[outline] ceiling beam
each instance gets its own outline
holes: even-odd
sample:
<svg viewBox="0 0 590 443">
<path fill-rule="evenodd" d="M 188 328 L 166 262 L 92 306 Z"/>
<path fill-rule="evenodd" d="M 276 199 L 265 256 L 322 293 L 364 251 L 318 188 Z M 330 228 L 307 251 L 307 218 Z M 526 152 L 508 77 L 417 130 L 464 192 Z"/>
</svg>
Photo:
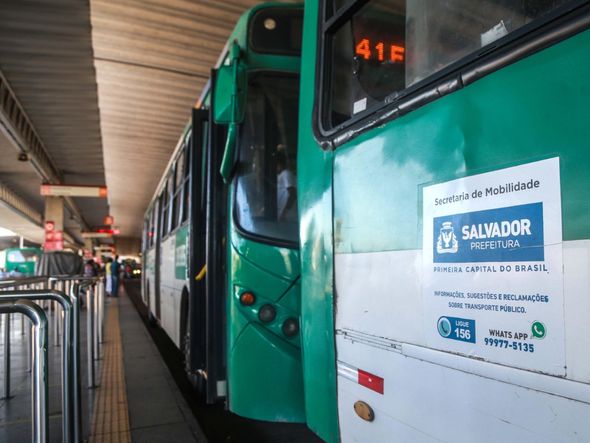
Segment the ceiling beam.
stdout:
<svg viewBox="0 0 590 443">
<path fill-rule="evenodd" d="M 43 224 L 43 218 L 41 214 L 33 208 L 23 199 L 7 187 L 0 183 L 0 201 L 11 208 L 11 209 L 35 224 L 41 227 Z"/>
</svg>

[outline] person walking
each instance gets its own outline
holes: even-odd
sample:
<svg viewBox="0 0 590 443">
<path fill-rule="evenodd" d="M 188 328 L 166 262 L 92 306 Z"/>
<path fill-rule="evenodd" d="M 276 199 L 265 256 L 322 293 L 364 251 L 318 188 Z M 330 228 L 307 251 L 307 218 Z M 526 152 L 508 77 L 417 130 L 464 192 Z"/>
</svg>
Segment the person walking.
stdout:
<svg viewBox="0 0 590 443">
<path fill-rule="evenodd" d="M 119 281 L 120 268 L 120 264 L 118 260 L 119 256 L 117 255 L 111 265 L 111 284 L 112 296 L 114 297 L 118 297 Z"/>
</svg>

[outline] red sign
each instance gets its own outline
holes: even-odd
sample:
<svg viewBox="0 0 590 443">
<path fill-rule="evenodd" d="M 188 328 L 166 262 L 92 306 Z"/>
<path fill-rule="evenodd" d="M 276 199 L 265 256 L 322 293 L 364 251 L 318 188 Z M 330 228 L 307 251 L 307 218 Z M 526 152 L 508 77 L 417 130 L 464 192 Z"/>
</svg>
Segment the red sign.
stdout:
<svg viewBox="0 0 590 443">
<path fill-rule="evenodd" d="M 64 245 L 63 236 L 63 231 L 55 231 L 55 223 L 52 221 L 46 221 L 44 226 L 45 228 L 45 241 L 43 247 L 44 251 L 59 251 L 63 250 Z"/>
<path fill-rule="evenodd" d="M 64 243 L 63 238 L 59 239 L 55 239 L 49 240 L 47 237 L 44 244 L 44 251 L 62 251 L 64 248 Z M 61 231 L 58 231 L 61 238 Z"/>
<path fill-rule="evenodd" d="M 119 235 L 121 230 L 117 229 L 109 229 L 101 228 L 94 231 L 84 231 L 81 233 L 83 238 L 106 238 L 111 237 L 114 235 Z"/>
</svg>

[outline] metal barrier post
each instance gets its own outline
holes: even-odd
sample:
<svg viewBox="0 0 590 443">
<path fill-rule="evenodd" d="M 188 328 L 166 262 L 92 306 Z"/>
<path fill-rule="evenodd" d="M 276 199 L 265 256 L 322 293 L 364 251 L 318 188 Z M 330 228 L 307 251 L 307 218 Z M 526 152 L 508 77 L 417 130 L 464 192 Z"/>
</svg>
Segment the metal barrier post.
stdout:
<svg viewBox="0 0 590 443">
<path fill-rule="evenodd" d="M 104 343 L 104 300 L 105 290 L 104 279 L 101 279 L 98 284 L 99 284 L 99 331 L 98 329 L 99 335 L 99 343 Z"/>
<path fill-rule="evenodd" d="M 51 302 L 54 321 L 53 324 L 54 342 L 54 346 L 60 347 L 60 323 L 58 320 L 58 315 L 57 302 L 55 301 Z M 57 290 L 57 282 L 51 282 L 49 286 L 50 290 Z"/>
<path fill-rule="evenodd" d="M 62 372 L 62 381 L 64 388 L 62 392 L 62 401 L 64 405 L 63 422 L 64 430 L 64 442 L 71 441 L 78 443 L 82 441 L 80 341 L 80 295 L 79 291 L 81 287 L 90 287 L 98 281 L 96 278 L 86 278 L 79 276 L 70 276 L 66 277 L 39 277 L 26 279 L 26 282 L 44 290 L 32 291 L 22 291 L 0 292 L 0 303 L 3 295 L 26 299 L 37 299 L 40 303 L 51 309 L 53 302 L 61 296 L 62 300 L 58 300 L 64 309 L 63 325 L 64 339 L 62 350 L 62 359 L 65 363 Z M 87 337 L 89 344 L 88 348 L 90 389 L 96 386 L 94 364 L 96 354 L 92 345 L 98 337 L 97 328 L 99 324 L 96 317 L 99 312 L 95 305 L 95 298 L 91 289 L 86 291 L 88 299 L 88 319 L 89 325 Z M 17 281 L 0 281 L 0 290 L 25 284 L 25 278 Z M 60 283 L 60 287 L 68 290 L 69 298 L 64 294 L 45 289 L 51 287 L 53 282 Z M 30 335 L 31 341 L 26 341 L 30 347 L 35 337 L 31 326 Z M 32 360 L 33 371 L 35 359 L 32 350 L 28 354 Z M 46 336 L 50 333 L 49 324 L 45 330 Z M 66 313 L 67 308 L 65 304 L 71 306 L 70 312 Z"/>
<path fill-rule="evenodd" d="M 80 309 L 79 296 L 80 284 L 76 282 L 70 286 L 70 296 L 73 306 L 73 340 L 79 345 L 74 347 L 72 366 L 72 377 L 74 389 L 72 393 L 73 408 L 74 414 L 72 426 L 73 438 L 75 443 L 80 443 L 82 440 L 81 436 L 82 430 L 81 403 L 81 379 L 80 356 Z"/>
<path fill-rule="evenodd" d="M 45 443 L 49 441 L 48 436 L 48 386 L 47 382 L 48 352 L 47 345 L 48 341 L 47 330 L 47 318 L 42 308 L 35 304 L 27 300 L 19 300 L 11 302 L 4 302 L 0 303 L 0 313 L 6 314 L 13 313 L 19 313 L 27 316 L 30 320 L 32 324 L 32 334 L 34 345 L 33 367 L 32 382 L 32 411 L 33 415 L 32 426 L 33 442 L 38 443 Z"/>
<path fill-rule="evenodd" d="M 4 381 L 4 385 L 3 394 L 6 399 L 10 398 L 11 361 L 10 344 L 10 314 L 3 314 L 4 328 L 4 375 L 5 373 Z"/>
<path fill-rule="evenodd" d="M 26 347 L 27 357 L 27 372 L 31 373 L 32 367 L 32 329 L 31 331 L 32 326 L 28 324 L 27 334 L 26 339 L 25 337 L 27 349 Z"/>
<path fill-rule="evenodd" d="M 72 364 L 72 383 L 73 387 L 72 392 L 73 417 L 71 425 L 72 431 L 73 441 L 77 443 L 82 442 L 82 428 L 81 383 L 81 366 L 80 347 L 81 343 L 80 322 L 80 290 L 85 289 L 92 284 L 93 279 L 77 278 L 73 278 L 66 282 L 66 287 L 69 291 L 70 298 L 72 302 L 73 311 L 72 342 L 79 344 L 73 347 Z"/>
<path fill-rule="evenodd" d="M 95 382 L 95 377 L 94 362 L 95 358 L 94 347 L 94 302 L 92 294 L 93 294 L 94 288 L 87 287 L 86 291 L 87 299 L 87 354 L 88 376 L 88 387 L 91 389 L 96 387 Z"/>
<path fill-rule="evenodd" d="M 99 307 L 99 293 L 98 282 L 96 282 L 94 286 L 93 296 L 94 298 L 94 328 L 93 332 L 94 338 L 94 356 L 95 360 L 100 360 L 99 335 L 99 314 L 100 316 Z"/>
<path fill-rule="evenodd" d="M 61 373 L 62 391 L 62 416 L 63 438 L 63 442 L 71 442 L 71 420 L 73 415 L 72 406 L 72 385 L 73 381 L 71 376 L 72 372 L 72 348 L 77 346 L 77 343 L 73 342 L 72 331 L 72 303 L 69 297 L 63 292 L 42 290 L 38 291 L 32 290 L 25 290 L 23 291 L 6 291 L 0 293 L 0 301 L 35 300 L 50 300 L 55 303 L 59 303 L 63 310 L 63 329 L 64 333 L 62 351 L 62 369 Z M 57 310 L 55 319 L 57 319 Z"/>
</svg>

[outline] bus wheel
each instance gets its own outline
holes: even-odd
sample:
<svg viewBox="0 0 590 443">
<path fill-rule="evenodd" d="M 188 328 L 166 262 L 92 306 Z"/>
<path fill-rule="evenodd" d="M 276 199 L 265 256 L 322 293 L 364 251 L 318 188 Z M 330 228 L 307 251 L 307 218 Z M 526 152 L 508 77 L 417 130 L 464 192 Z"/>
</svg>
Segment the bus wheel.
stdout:
<svg viewBox="0 0 590 443">
<path fill-rule="evenodd" d="M 180 349 L 183 353 L 184 357 L 184 366 L 186 374 L 190 374 L 190 339 L 189 316 L 188 295 L 186 289 L 182 291 L 181 302 L 180 331 L 179 329 L 180 337 Z"/>
<path fill-rule="evenodd" d="M 190 362 L 191 358 L 191 349 L 189 325 L 190 317 L 189 318 L 188 295 L 187 291 L 183 291 L 181 302 L 181 311 L 182 319 L 180 327 L 180 348 L 184 357 L 184 367 L 186 376 L 190 383 L 197 391 L 200 394 L 204 392 L 204 386 L 205 380 L 201 375 L 192 371 Z"/>
<path fill-rule="evenodd" d="M 190 335 L 188 331 L 183 335 L 181 337 L 181 349 L 183 353 L 184 357 L 184 363 L 185 373 L 189 382 L 196 390 L 199 397 L 204 401 L 206 379 L 199 373 L 192 372 L 190 364 Z M 186 316 L 187 323 L 188 321 L 188 313 Z"/>
<path fill-rule="evenodd" d="M 158 319 L 153 315 L 151 311 L 149 312 L 148 313 L 148 324 L 153 327 L 157 327 L 158 325 Z"/>
</svg>

